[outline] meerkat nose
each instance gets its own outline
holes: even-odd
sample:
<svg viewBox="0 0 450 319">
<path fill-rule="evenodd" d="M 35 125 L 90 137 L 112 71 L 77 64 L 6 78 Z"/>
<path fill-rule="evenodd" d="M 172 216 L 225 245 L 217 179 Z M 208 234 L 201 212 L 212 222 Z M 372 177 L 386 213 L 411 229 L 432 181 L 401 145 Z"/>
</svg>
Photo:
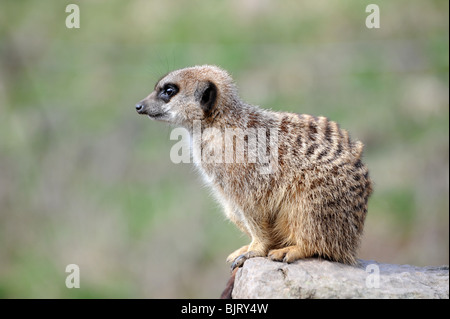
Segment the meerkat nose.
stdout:
<svg viewBox="0 0 450 319">
<path fill-rule="evenodd" d="M 141 114 L 144 108 L 144 105 L 140 103 L 139 103 L 135 105 L 136 111 Z"/>
</svg>

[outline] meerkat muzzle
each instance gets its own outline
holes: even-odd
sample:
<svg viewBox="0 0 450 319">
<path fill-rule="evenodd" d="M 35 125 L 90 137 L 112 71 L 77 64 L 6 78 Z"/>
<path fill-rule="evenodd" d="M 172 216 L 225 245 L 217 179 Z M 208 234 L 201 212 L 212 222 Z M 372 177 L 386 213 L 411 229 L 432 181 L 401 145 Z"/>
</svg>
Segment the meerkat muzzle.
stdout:
<svg viewBox="0 0 450 319">
<path fill-rule="evenodd" d="M 143 114 L 145 109 L 145 105 L 143 103 L 139 103 L 135 105 L 136 110 L 139 114 Z"/>
</svg>

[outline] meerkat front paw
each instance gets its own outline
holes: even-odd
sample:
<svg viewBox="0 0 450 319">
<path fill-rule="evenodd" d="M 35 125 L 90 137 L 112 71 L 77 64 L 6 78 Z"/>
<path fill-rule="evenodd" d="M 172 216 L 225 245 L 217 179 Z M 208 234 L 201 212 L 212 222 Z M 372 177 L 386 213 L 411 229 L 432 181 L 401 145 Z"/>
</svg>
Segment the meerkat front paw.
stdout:
<svg viewBox="0 0 450 319">
<path fill-rule="evenodd" d="M 307 257 L 306 256 L 304 252 L 304 251 L 301 247 L 297 245 L 292 245 L 294 246 L 289 246 L 284 248 L 278 249 L 276 249 L 269 251 L 268 256 L 271 260 L 277 261 L 281 261 L 289 263 L 291 263 L 299 259 Z"/>
<path fill-rule="evenodd" d="M 231 266 L 231 270 L 232 272 L 235 268 L 242 267 L 245 261 L 248 259 L 256 257 L 264 257 L 265 255 L 256 251 L 250 250 L 252 251 L 247 251 L 246 253 L 242 254 L 236 258 L 233 262 Z"/>
<path fill-rule="evenodd" d="M 248 250 L 249 245 L 246 245 L 236 250 L 227 257 L 226 262 L 231 262 L 235 261 L 236 258 L 243 254 L 247 252 Z"/>
</svg>

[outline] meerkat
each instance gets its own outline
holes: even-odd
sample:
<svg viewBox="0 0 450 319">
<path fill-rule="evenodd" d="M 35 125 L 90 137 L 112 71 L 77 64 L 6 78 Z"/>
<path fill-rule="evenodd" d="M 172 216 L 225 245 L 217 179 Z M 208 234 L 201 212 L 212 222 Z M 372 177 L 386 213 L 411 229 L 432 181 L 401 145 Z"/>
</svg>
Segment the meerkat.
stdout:
<svg viewBox="0 0 450 319">
<path fill-rule="evenodd" d="M 244 131 L 243 142 L 257 141 L 257 145 L 245 148 L 234 154 L 231 161 L 224 161 L 224 138 L 215 138 L 213 133 L 203 137 L 197 144 L 199 150 L 193 152 L 194 162 L 204 179 L 223 208 L 225 214 L 239 229 L 250 237 L 251 242 L 230 254 L 226 260 L 232 263 L 232 269 L 242 266 L 248 258 L 267 257 L 273 260 L 290 263 L 302 258 L 317 257 L 352 265 L 357 263 L 356 254 L 362 235 L 372 185 L 366 165 L 362 161 L 363 144 L 359 141 L 352 140 L 347 131 L 325 117 L 271 111 L 244 102 L 240 99 L 236 86 L 228 72 L 216 66 L 205 65 L 180 69 L 169 73 L 157 82 L 152 93 L 135 106 L 137 112 L 150 118 L 186 128 L 193 138 L 197 126 L 197 130 L 214 132 L 223 137 L 223 132 L 228 129 Z M 205 160 L 205 154 L 221 154 L 216 162 Z M 238 136 L 232 136 L 232 146 L 237 149 Z"/>
</svg>

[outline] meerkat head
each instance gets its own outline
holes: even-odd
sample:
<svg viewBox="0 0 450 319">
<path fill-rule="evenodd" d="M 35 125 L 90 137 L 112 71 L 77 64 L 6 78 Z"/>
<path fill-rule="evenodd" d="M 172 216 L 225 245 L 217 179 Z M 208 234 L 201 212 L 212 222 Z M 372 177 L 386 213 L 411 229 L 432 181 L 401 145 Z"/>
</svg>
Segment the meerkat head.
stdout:
<svg viewBox="0 0 450 319">
<path fill-rule="evenodd" d="M 229 74 L 225 71 L 215 66 L 205 65 L 181 69 L 171 72 L 159 80 L 155 86 L 153 92 L 137 104 L 136 109 L 139 114 L 147 115 L 149 118 L 187 127 L 192 127 L 193 120 L 205 120 L 212 116 L 220 108 L 229 103 L 225 102 L 235 100 L 236 91 L 235 86 Z"/>
</svg>

